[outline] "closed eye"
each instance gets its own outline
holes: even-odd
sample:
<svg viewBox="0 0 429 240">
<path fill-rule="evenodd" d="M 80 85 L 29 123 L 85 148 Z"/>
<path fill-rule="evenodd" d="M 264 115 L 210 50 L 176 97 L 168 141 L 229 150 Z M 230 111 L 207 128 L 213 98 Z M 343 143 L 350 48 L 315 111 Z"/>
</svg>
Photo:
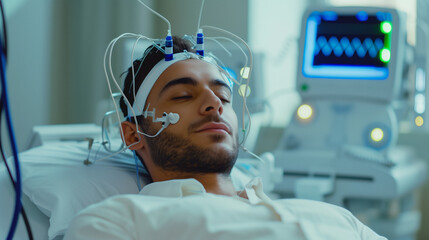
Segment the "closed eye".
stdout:
<svg viewBox="0 0 429 240">
<path fill-rule="evenodd" d="M 231 103 L 231 95 L 229 93 L 221 92 L 219 93 L 217 93 L 217 97 L 223 102 L 221 103 L 227 104 Z"/>
<path fill-rule="evenodd" d="M 220 100 L 224 103 L 230 103 L 232 102 L 228 99 L 224 98 L 220 98 Z"/>
<path fill-rule="evenodd" d="M 172 100 L 183 100 L 190 99 L 193 97 L 190 95 L 183 95 L 185 96 L 181 96 L 173 97 Z"/>
</svg>

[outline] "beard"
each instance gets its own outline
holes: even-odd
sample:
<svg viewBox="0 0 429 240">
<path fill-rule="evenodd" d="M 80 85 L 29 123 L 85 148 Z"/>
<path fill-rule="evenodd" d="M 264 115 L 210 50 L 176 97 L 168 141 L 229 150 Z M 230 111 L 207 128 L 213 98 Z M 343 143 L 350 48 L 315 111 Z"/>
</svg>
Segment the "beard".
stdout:
<svg viewBox="0 0 429 240">
<path fill-rule="evenodd" d="M 207 147 L 203 147 L 193 144 L 190 139 L 168 132 L 164 130 L 161 134 L 154 138 L 146 137 L 147 142 L 154 163 L 165 170 L 192 173 L 219 173 L 229 175 L 236 161 L 238 154 L 238 135 L 235 136 L 235 142 L 234 142 L 231 150 L 225 149 L 220 150 Z M 212 121 L 219 121 L 218 117 L 209 116 L 204 119 L 196 123 L 190 125 L 189 130 L 190 132 L 205 123 Z M 210 136 L 210 141 L 215 143 L 223 140 L 224 136 L 214 134 Z"/>
</svg>

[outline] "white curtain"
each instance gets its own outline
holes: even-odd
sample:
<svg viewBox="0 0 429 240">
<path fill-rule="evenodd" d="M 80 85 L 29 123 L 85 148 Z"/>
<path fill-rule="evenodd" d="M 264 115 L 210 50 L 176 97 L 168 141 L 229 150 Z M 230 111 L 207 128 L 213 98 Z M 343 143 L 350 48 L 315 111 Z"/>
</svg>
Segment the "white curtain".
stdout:
<svg viewBox="0 0 429 240">
<path fill-rule="evenodd" d="M 95 123 L 99 124 L 105 109 L 100 109 L 103 100 L 108 99 L 108 92 L 103 67 L 103 58 L 106 47 L 112 39 L 125 32 L 141 33 L 149 36 L 153 34 L 152 14 L 136 1 L 110 0 L 56 0 L 54 4 L 54 24 L 52 34 L 53 43 L 52 72 L 51 84 L 53 90 L 51 94 L 51 123 Z M 126 69 L 115 69 L 117 76 Z M 116 64 L 122 60 L 116 57 Z M 144 1 L 151 5 L 151 1 Z"/>
</svg>

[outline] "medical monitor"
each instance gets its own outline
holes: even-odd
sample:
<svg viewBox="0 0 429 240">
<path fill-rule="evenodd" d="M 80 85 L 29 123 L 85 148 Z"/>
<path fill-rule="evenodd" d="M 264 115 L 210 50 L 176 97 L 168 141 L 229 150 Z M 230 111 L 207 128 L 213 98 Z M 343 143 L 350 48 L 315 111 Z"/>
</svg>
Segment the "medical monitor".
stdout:
<svg viewBox="0 0 429 240">
<path fill-rule="evenodd" d="M 332 97 L 359 97 L 390 101 L 395 98 L 400 86 L 403 64 L 405 39 L 404 18 L 396 10 L 383 8 L 355 7 L 329 7 L 323 8 L 309 9 L 304 15 L 299 50 L 300 54 L 297 78 L 297 88 L 303 97 L 321 96 Z"/>
</svg>

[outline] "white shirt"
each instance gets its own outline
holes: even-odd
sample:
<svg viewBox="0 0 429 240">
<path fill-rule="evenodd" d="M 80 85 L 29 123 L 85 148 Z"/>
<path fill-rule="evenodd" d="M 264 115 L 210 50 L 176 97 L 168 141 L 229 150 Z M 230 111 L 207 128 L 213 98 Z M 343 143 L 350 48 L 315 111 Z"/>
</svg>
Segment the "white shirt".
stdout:
<svg viewBox="0 0 429 240">
<path fill-rule="evenodd" d="M 145 186 L 139 195 L 121 195 L 113 197 L 85 209 L 73 220 L 63 240 L 77 239 L 84 240 L 143 239 L 189 240 L 194 239 L 202 240 L 221 239 L 275 239 L 344 240 L 364 239 L 369 240 L 387 240 L 378 235 L 359 221 L 348 211 L 342 208 L 322 202 L 296 199 L 287 199 L 272 201 L 263 193 L 260 179 L 254 179 L 247 185 L 245 189 L 249 199 L 212 194 L 206 192 L 202 184 L 194 179 L 187 179 L 152 183 Z"/>
</svg>

